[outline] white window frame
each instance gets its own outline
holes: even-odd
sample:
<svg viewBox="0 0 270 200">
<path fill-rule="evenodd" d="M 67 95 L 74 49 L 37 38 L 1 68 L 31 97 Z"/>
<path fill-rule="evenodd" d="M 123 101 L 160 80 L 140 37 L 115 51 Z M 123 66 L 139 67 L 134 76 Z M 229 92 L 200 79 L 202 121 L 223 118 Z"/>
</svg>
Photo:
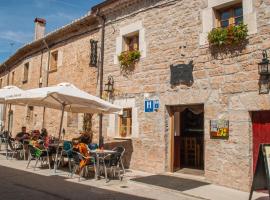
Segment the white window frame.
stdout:
<svg viewBox="0 0 270 200">
<path fill-rule="evenodd" d="M 227 6 L 236 4 L 242 2 L 243 12 L 243 19 L 245 24 L 247 24 L 248 28 L 248 34 L 253 34 L 257 33 L 257 20 L 256 13 L 253 7 L 253 3 L 252 0 L 208 0 L 208 6 L 204 9 L 203 9 L 201 13 L 202 25 L 202 32 L 200 33 L 199 42 L 200 45 L 205 45 L 208 43 L 207 38 L 208 33 L 216 26 L 215 19 L 215 15 L 214 11 L 215 9 L 219 9 Z"/>
<path fill-rule="evenodd" d="M 138 32 L 139 34 L 139 50 L 141 54 L 141 58 L 145 58 L 146 56 L 146 49 L 145 34 L 145 30 L 143 27 L 142 21 L 137 21 L 137 22 L 130 24 L 121 28 L 120 29 L 120 33 L 119 37 L 116 38 L 116 51 L 114 57 L 114 64 L 118 64 L 118 55 L 120 55 L 123 51 L 123 47 L 124 37 L 131 34 L 135 32 Z"/>
<path fill-rule="evenodd" d="M 119 99 L 114 101 L 114 104 L 119 106 L 123 108 L 131 108 L 132 110 L 132 127 L 131 136 L 129 137 L 121 137 L 119 134 L 118 119 L 119 121 L 119 114 L 110 114 L 109 117 L 109 125 L 107 129 L 107 136 L 113 138 L 130 139 L 134 138 L 138 138 L 139 134 L 139 130 L 138 113 L 138 109 L 136 106 L 135 102 L 135 98 L 128 98 L 124 99 Z"/>
</svg>

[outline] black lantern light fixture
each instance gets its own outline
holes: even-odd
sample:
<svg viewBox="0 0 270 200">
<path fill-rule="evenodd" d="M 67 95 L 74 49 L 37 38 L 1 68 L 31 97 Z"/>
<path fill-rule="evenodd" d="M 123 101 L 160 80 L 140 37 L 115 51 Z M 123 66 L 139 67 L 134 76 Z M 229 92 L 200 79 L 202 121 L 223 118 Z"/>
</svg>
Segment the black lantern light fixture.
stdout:
<svg viewBox="0 0 270 200">
<path fill-rule="evenodd" d="M 266 50 L 263 50 L 262 55 L 263 55 L 263 59 L 262 60 L 258 65 L 258 71 L 260 75 L 268 75 L 270 74 L 269 63 L 267 52 Z"/>
<path fill-rule="evenodd" d="M 108 76 L 108 81 L 105 85 L 105 87 L 104 91 L 106 91 L 108 93 L 112 93 L 114 89 L 113 86 L 114 88 L 114 80 L 112 76 L 110 76 L 112 75 Z"/>
</svg>

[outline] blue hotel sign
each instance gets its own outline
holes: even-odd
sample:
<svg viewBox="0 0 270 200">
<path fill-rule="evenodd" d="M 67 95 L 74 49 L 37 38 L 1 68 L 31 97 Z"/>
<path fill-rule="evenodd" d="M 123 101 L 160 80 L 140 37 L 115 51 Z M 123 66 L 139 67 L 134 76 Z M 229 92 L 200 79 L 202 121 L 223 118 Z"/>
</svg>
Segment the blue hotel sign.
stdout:
<svg viewBox="0 0 270 200">
<path fill-rule="evenodd" d="M 153 111 L 159 109 L 159 100 L 145 100 L 144 105 L 144 112 L 155 112 Z"/>
</svg>

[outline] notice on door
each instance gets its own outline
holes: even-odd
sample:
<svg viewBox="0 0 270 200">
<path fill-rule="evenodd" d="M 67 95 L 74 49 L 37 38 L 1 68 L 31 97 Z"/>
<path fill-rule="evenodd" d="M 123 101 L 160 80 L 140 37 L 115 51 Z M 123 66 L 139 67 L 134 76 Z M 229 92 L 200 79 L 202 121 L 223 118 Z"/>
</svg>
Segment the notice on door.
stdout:
<svg viewBox="0 0 270 200">
<path fill-rule="evenodd" d="M 210 138 L 213 139 L 228 139 L 229 137 L 229 120 L 210 120 Z"/>
</svg>

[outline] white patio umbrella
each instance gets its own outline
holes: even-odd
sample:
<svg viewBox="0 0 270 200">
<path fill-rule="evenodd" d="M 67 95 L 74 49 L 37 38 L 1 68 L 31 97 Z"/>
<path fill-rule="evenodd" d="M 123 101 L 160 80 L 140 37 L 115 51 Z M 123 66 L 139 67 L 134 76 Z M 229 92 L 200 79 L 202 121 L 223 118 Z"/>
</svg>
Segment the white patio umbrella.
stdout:
<svg viewBox="0 0 270 200">
<path fill-rule="evenodd" d="M 90 94 L 83 91 L 79 89 L 73 85 L 69 83 L 61 83 L 56 86 L 40 88 L 28 90 L 20 94 L 22 95 L 11 96 L 7 97 L 5 102 L 11 103 L 20 104 L 22 103 L 26 105 L 37 106 L 44 106 L 50 108 L 62 110 L 59 132 L 58 138 L 60 139 L 63 121 L 64 111 L 74 112 L 79 113 L 113 113 L 121 111 L 121 108 Z M 56 161 L 59 148 L 59 145 L 57 148 Z M 56 169 L 56 163 L 55 165 L 55 171 Z"/>
<path fill-rule="evenodd" d="M 15 86 L 11 85 L 9 86 L 5 86 L 4 88 L 0 89 L 0 104 L 4 104 L 4 108 L 5 106 L 6 108 L 7 102 L 4 100 L 9 97 L 14 97 L 18 95 L 20 95 L 24 93 L 24 90 L 21 89 Z M 10 117 L 8 117 L 8 133 L 10 130 L 9 131 L 10 126 L 9 128 L 9 123 Z M 4 109 L 3 109 L 4 111 L 6 110 Z"/>
</svg>

